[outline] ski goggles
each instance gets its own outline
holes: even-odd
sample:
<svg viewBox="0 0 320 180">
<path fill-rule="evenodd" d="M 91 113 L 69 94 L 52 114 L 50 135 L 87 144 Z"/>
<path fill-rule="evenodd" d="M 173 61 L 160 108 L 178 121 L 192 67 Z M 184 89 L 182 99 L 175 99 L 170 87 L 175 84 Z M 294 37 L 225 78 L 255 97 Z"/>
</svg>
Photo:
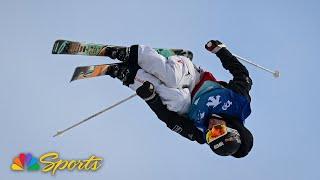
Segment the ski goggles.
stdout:
<svg viewBox="0 0 320 180">
<path fill-rule="evenodd" d="M 210 131 L 209 129 L 207 133 L 206 134 L 206 140 L 208 144 L 209 144 L 215 140 L 227 134 L 228 133 L 227 128 L 227 126 L 223 124 L 216 124 L 218 125 L 214 125 Z"/>
</svg>

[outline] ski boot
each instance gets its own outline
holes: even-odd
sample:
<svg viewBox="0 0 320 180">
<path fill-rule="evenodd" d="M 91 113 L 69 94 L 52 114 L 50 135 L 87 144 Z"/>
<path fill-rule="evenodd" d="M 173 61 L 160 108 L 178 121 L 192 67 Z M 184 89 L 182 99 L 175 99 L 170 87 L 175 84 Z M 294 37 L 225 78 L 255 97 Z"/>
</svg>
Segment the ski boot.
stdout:
<svg viewBox="0 0 320 180">
<path fill-rule="evenodd" d="M 123 82 L 124 85 L 128 86 L 134 82 L 134 79 L 139 68 L 141 67 L 137 66 L 130 66 L 126 63 L 116 63 L 109 66 L 108 67 L 105 73 L 107 75 L 111 76 L 112 78 L 116 78 Z"/>
<path fill-rule="evenodd" d="M 107 75 L 111 76 L 113 78 L 117 78 L 122 81 L 126 79 L 125 78 L 128 73 L 128 69 L 127 64 L 121 63 L 116 63 L 114 64 L 113 64 L 109 66 L 108 67 L 106 72 L 104 73 Z"/>
<path fill-rule="evenodd" d="M 106 56 L 110 57 L 112 59 L 116 59 L 123 62 L 128 62 L 130 53 L 130 47 L 107 47 L 106 50 Z"/>
</svg>

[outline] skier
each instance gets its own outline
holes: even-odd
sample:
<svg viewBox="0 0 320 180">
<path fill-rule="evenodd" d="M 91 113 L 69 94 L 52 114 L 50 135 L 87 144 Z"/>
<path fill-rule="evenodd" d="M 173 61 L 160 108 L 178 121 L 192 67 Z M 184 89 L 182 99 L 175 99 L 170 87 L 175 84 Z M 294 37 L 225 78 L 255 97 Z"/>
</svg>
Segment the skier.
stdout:
<svg viewBox="0 0 320 180">
<path fill-rule="evenodd" d="M 107 67 L 106 74 L 118 78 L 123 81 L 123 84 L 128 86 L 135 91 L 146 81 L 151 82 L 155 87 L 156 91 L 160 96 L 162 100 L 169 110 L 171 110 L 180 114 L 187 114 L 191 101 L 191 92 L 200 78 L 200 69 L 196 68 L 190 60 L 190 59 L 184 56 L 172 56 L 167 59 L 163 56 L 159 54 L 151 47 L 142 45 L 134 45 L 129 48 L 120 48 L 109 47 L 106 51 L 106 55 L 113 59 L 117 59 L 124 62 L 119 64 L 113 65 Z"/>
<path fill-rule="evenodd" d="M 187 138 L 191 140 L 195 140 L 201 144 L 207 143 L 216 154 L 223 156 L 231 155 L 237 158 L 246 156 L 251 150 L 253 143 L 253 138 L 251 133 L 244 125 L 244 120 L 251 114 L 250 103 L 251 99 L 249 93 L 252 83 L 247 70 L 226 48 L 225 45 L 218 41 L 211 40 L 205 46 L 208 50 L 216 54 L 220 59 L 224 68 L 230 71 L 233 76 L 233 80 L 228 83 L 216 80 L 212 74 L 197 68 L 186 58 L 175 56 L 167 60 L 155 54 L 151 48 L 136 45 L 123 49 L 109 49 L 109 57 L 118 59 L 126 63 L 122 65 L 113 67 L 113 71 L 108 71 L 112 77 L 117 77 L 130 87 L 135 86 L 136 82 L 140 82 L 140 86 L 136 86 L 136 90 L 138 95 L 143 98 L 160 119 L 166 123 L 169 128 Z M 186 94 L 191 93 L 191 104 L 186 97 L 182 96 L 187 108 L 187 117 L 180 113 L 169 108 L 168 104 L 165 105 L 166 91 L 159 91 L 159 87 L 168 88 L 165 90 L 182 90 Z M 150 74 L 152 80 L 158 79 L 156 86 L 147 79 L 137 81 L 138 71 L 143 71 L 143 74 Z"/>
</svg>

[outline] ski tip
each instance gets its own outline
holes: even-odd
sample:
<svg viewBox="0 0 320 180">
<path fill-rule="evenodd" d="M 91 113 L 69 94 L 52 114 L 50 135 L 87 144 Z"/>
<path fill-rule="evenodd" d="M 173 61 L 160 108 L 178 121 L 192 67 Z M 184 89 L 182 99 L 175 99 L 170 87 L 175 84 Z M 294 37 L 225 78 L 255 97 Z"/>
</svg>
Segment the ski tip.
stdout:
<svg viewBox="0 0 320 180">
<path fill-rule="evenodd" d="M 52 52 L 52 54 L 58 54 L 59 43 L 60 45 L 62 41 L 63 40 L 56 40 L 53 45 Z"/>
<path fill-rule="evenodd" d="M 78 79 L 77 78 L 77 77 L 74 73 L 70 81 L 68 82 L 70 83 Z"/>
<path fill-rule="evenodd" d="M 59 39 L 55 41 L 53 45 L 52 52 L 52 54 L 66 54 L 66 49 L 68 49 L 68 46 L 71 42 L 72 44 L 72 41 Z"/>
<path fill-rule="evenodd" d="M 70 83 L 75 80 L 77 80 L 77 79 L 79 72 L 80 70 L 81 72 L 81 68 L 77 67 L 76 67 L 73 74 L 71 79 L 70 82 Z"/>
</svg>

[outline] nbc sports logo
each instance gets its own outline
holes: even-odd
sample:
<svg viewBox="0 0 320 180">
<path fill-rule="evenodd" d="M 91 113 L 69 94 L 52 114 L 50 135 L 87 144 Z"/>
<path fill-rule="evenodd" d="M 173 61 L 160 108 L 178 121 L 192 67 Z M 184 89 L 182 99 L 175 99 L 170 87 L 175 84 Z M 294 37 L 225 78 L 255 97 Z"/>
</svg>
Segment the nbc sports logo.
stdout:
<svg viewBox="0 0 320 180">
<path fill-rule="evenodd" d="M 38 159 L 32 156 L 32 154 L 30 153 L 24 154 L 26 153 L 21 153 L 21 154 L 13 159 L 13 164 L 12 162 L 11 169 L 14 171 L 24 171 L 26 169 L 28 171 L 36 171 L 40 170 L 40 166 L 38 162 Z"/>
<path fill-rule="evenodd" d="M 11 170 L 14 171 L 21 172 L 26 170 L 27 171 L 40 171 L 46 173 L 52 172 L 51 173 L 51 175 L 55 175 L 57 171 L 67 170 L 68 171 L 97 171 L 102 165 L 103 158 L 98 157 L 94 155 L 90 155 L 88 159 L 60 159 L 59 154 L 60 153 L 54 152 L 49 152 L 42 155 L 38 158 L 34 157 L 31 153 L 22 153 L 13 159 L 13 161 L 11 165 Z"/>
</svg>

